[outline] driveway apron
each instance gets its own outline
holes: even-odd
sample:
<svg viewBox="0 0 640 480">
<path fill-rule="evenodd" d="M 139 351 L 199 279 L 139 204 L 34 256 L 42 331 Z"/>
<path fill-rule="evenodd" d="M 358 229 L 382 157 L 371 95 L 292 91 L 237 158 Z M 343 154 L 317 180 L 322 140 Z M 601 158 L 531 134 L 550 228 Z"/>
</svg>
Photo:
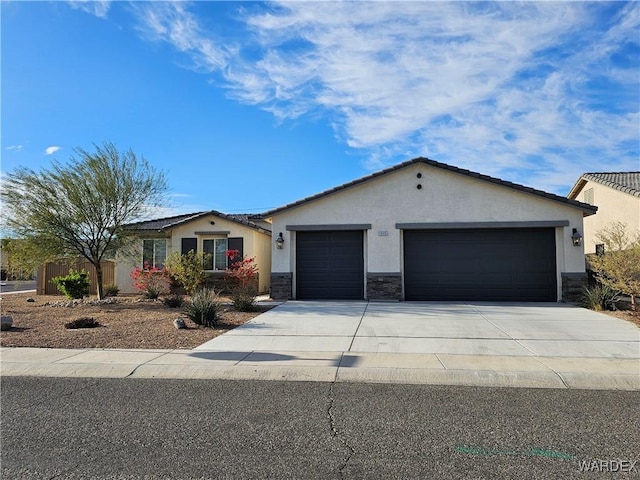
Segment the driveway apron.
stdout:
<svg viewBox="0 0 640 480">
<path fill-rule="evenodd" d="M 259 316 L 239 327 L 196 348 L 195 351 L 260 352 L 342 352 L 413 354 L 486 355 L 542 357 L 565 357 L 639 359 L 640 355 L 640 329 L 628 322 L 603 314 L 565 304 L 554 303 L 418 302 L 389 303 L 358 301 L 288 301 Z"/>
</svg>

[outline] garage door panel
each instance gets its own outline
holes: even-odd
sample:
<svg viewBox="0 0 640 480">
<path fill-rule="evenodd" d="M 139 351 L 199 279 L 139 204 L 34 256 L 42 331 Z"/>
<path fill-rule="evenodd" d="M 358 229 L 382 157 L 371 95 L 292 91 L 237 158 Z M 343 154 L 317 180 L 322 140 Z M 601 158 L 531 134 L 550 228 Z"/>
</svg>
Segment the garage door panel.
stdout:
<svg viewBox="0 0 640 480">
<path fill-rule="evenodd" d="M 404 231 L 404 259 L 405 299 L 410 300 L 497 300 L 556 301 L 555 234 L 554 229 L 478 229 Z"/>
<path fill-rule="evenodd" d="M 313 231 L 311 232 L 297 232 L 296 239 L 296 299 L 362 299 L 364 295 L 364 274 L 363 231 Z"/>
</svg>

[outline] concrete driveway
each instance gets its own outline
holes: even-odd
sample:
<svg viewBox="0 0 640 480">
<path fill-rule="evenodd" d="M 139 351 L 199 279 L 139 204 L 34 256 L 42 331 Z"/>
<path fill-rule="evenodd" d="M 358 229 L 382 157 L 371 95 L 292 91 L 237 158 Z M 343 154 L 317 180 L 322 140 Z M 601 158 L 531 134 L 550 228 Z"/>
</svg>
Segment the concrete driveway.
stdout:
<svg viewBox="0 0 640 480">
<path fill-rule="evenodd" d="M 556 303 L 416 302 L 391 303 L 322 301 L 289 301 L 259 316 L 226 334 L 197 347 L 195 351 L 258 352 L 342 352 L 508 356 L 605 358 L 640 359 L 640 330 L 635 325 L 613 317 L 569 305 Z"/>
</svg>

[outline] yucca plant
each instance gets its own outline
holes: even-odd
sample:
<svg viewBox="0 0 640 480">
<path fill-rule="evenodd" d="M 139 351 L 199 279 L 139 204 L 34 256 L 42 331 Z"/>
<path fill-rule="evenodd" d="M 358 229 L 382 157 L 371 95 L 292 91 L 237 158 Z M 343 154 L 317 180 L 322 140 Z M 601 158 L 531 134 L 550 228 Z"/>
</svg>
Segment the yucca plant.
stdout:
<svg viewBox="0 0 640 480">
<path fill-rule="evenodd" d="M 620 292 L 606 285 L 598 284 L 595 286 L 590 288 L 586 287 L 583 288 L 583 296 L 582 305 L 586 308 L 597 311 L 610 310 L 617 310 L 616 304 L 620 298 Z"/>
<path fill-rule="evenodd" d="M 203 288 L 196 291 L 192 296 L 191 302 L 188 305 L 184 313 L 191 320 L 195 323 L 207 327 L 215 327 L 219 310 L 221 305 L 217 294 L 211 289 L 207 288 Z"/>
</svg>

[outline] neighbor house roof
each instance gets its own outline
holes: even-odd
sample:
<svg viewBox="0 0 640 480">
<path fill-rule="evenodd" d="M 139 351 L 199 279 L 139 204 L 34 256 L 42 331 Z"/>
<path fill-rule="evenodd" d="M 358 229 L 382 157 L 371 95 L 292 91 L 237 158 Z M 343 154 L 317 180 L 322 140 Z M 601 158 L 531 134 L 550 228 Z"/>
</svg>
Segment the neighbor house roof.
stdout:
<svg viewBox="0 0 640 480">
<path fill-rule="evenodd" d="M 595 173 L 584 173 L 568 193 L 568 198 L 572 199 L 576 198 L 579 193 L 588 181 L 592 181 L 640 198 L 640 172 L 597 172 Z"/>
<path fill-rule="evenodd" d="M 597 211 L 597 207 L 561 196 L 518 184 L 453 166 L 422 157 L 418 157 L 353 181 L 341 185 L 317 194 L 269 211 L 262 214 L 261 217 L 266 218 L 282 212 L 305 204 L 357 185 L 364 183 L 385 175 L 415 164 L 422 164 L 438 168 L 497 185 L 520 191 L 567 205 L 581 209 L 587 215 L 593 214 Z"/>
<path fill-rule="evenodd" d="M 258 216 L 249 214 L 225 214 L 214 210 L 206 211 L 180 215 L 132 223 L 125 226 L 127 229 L 139 231 L 165 231 L 194 220 L 210 215 L 236 222 L 264 233 L 272 233 L 267 228 L 252 221 L 253 218 L 259 218 Z"/>
</svg>

